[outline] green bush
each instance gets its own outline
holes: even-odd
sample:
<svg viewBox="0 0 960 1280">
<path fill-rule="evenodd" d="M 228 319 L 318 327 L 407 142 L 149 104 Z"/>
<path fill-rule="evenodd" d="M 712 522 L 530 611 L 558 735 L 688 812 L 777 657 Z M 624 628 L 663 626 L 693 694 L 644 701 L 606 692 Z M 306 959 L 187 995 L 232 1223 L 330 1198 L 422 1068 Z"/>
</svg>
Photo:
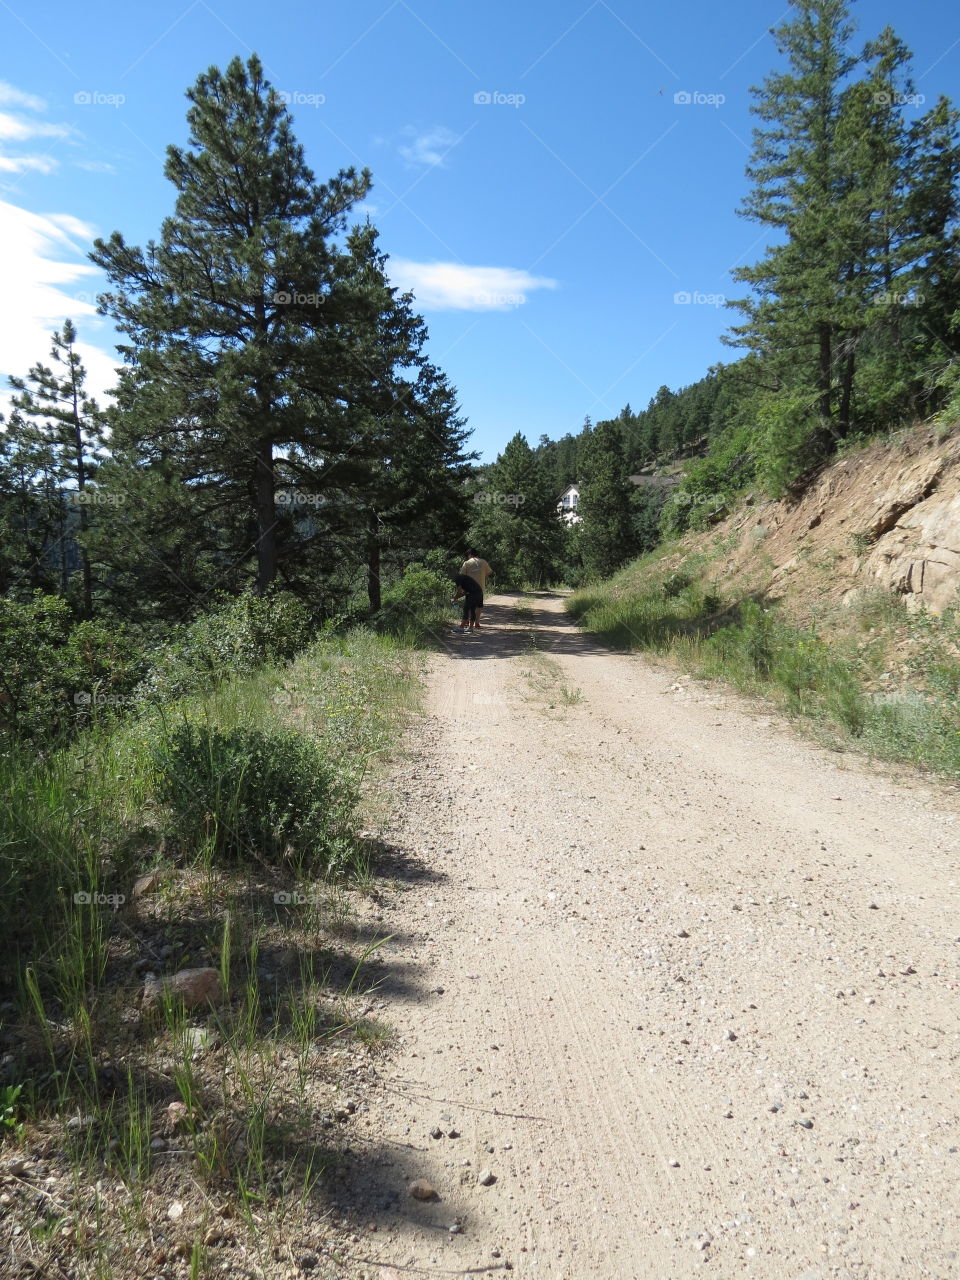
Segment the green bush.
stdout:
<svg viewBox="0 0 960 1280">
<path fill-rule="evenodd" d="M 38 743 L 50 742 L 88 723 L 94 716 L 134 703 L 133 691 L 145 672 L 146 662 L 133 635 L 121 626 L 100 621 L 75 621 L 69 605 L 62 598 L 37 592 L 32 599 L 22 603 L 0 598 L 0 736 Z"/>
<path fill-rule="evenodd" d="M 287 592 L 278 591 L 261 597 L 249 593 L 239 597 L 220 596 L 212 609 L 175 633 L 172 638 L 155 653 L 152 666 L 138 692 L 149 700 L 171 701 L 186 695 L 205 692 L 230 677 L 249 673 L 262 664 L 289 660 L 310 642 L 314 633 L 309 610 L 298 598 Z"/>
<path fill-rule="evenodd" d="M 235 727 L 227 731 L 210 725 L 185 722 L 162 735 L 152 748 L 156 798 L 168 809 L 174 835 L 186 848 L 230 861 L 260 860 L 271 864 L 290 858 L 299 864 L 338 869 L 350 853 L 350 817 L 357 798 L 353 789 L 315 741 L 294 731 Z"/>
<path fill-rule="evenodd" d="M 417 646 L 439 637 L 445 630 L 450 617 L 449 602 L 455 589 L 452 581 L 436 568 L 415 563 L 408 566 L 399 582 L 384 593 L 381 610 L 376 621 L 379 629 Z"/>
</svg>

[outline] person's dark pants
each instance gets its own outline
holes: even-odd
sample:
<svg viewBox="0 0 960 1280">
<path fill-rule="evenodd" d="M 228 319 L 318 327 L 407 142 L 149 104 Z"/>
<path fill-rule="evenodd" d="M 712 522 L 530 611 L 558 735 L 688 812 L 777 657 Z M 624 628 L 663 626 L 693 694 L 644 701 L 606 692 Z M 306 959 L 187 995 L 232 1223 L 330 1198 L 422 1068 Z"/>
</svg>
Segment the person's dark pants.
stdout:
<svg viewBox="0 0 960 1280">
<path fill-rule="evenodd" d="M 483 593 L 479 589 L 474 592 L 466 592 L 464 595 L 462 615 L 462 622 L 464 625 L 469 624 L 477 623 L 477 610 L 483 606 Z"/>
</svg>

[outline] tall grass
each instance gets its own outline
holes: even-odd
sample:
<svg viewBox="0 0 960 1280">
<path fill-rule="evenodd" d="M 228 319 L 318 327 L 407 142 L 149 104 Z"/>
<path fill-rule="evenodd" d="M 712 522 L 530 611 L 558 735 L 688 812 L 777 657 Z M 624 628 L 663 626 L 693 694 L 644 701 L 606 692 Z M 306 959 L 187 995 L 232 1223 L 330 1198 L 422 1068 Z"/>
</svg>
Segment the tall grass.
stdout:
<svg viewBox="0 0 960 1280">
<path fill-rule="evenodd" d="M 666 575 L 656 558 L 639 562 L 606 583 L 578 591 L 568 601 L 568 609 L 586 627 L 616 648 L 669 654 L 698 676 L 722 679 L 747 692 L 772 697 L 792 716 L 835 732 L 873 754 L 889 759 L 902 760 L 952 776 L 960 775 L 960 622 L 952 611 L 939 620 L 927 614 L 910 615 L 888 595 L 868 594 L 850 614 L 851 624 L 875 639 L 857 643 L 852 633 L 842 640 L 824 638 L 815 627 L 800 628 L 779 617 L 776 606 L 760 597 L 729 598 L 708 579 L 706 563 L 690 558 L 682 569 Z M 883 662 L 883 633 L 896 627 L 909 629 L 915 645 L 915 679 L 907 690 L 878 693 L 875 687 Z"/>
</svg>

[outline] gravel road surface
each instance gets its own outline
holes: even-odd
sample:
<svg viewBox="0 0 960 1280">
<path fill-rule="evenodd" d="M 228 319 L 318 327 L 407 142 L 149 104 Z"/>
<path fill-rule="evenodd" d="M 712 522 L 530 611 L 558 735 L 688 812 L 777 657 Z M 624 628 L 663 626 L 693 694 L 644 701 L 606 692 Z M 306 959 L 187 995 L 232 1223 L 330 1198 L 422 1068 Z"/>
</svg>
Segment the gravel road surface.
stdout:
<svg viewBox="0 0 960 1280">
<path fill-rule="evenodd" d="M 377 1228 L 356 1250 L 377 1280 L 423 1275 L 536 1277 L 551 1280 L 711 1277 L 943 1277 L 960 1275 L 960 1017 L 960 834 L 954 797 L 814 745 L 729 692 L 666 674 L 640 656 L 611 655 L 578 631 L 557 597 L 492 597 L 482 633 L 452 636 L 447 650 L 430 660 L 426 706 L 395 769 L 396 802 L 384 828 L 399 884 L 384 906 L 382 1013 L 396 1033 L 357 1129 L 365 1158 L 353 1181 Z"/>
</svg>

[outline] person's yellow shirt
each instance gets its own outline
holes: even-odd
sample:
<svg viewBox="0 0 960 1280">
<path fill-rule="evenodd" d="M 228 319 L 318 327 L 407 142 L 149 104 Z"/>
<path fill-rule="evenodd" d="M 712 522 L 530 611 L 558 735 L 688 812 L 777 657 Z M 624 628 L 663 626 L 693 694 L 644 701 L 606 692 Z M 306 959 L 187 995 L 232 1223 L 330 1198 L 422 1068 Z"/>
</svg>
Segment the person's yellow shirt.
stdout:
<svg viewBox="0 0 960 1280">
<path fill-rule="evenodd" d="M 487 579 L 492 576 L 492 569 L 486 561 L 477 557 L 473 557 L 466 560 L 460 568 L 460 573 L 468 576 L 474 579 L 485 592 Z"/>
</svg>

